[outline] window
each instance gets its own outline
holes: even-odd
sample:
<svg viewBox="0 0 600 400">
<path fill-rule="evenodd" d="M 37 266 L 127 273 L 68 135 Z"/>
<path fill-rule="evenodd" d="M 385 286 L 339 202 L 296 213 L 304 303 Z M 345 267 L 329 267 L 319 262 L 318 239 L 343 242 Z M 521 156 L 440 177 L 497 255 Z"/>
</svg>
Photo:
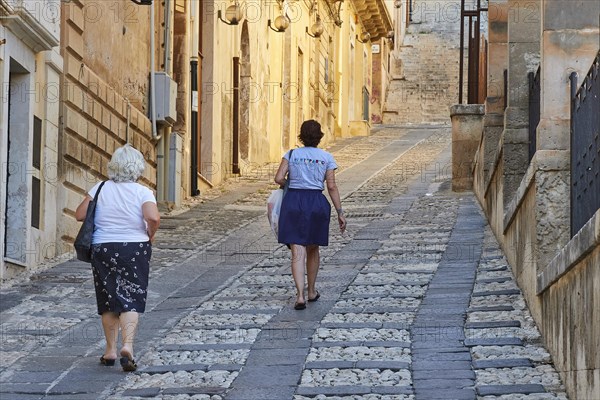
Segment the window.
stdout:
<svg viewBox="0 0 600 400">
<path fill-rule="evenodd" d="M 31 226 L 38 229 L 40 228 L 40 217 L 41 195 L 41 182 L 35 175 L 32 179 L 32 189 L 31 222 Z"/>
<path fill-rule="evenodd" d="M 33 127 L 33 158 L 32 162 L 33 166 L 39 171 L 41 167 L 41 148 L 42 142 L 41 138 L 42 134 L 42 121 L 38 117 L 34 116 Z"/>
<path fill-rule="evenodd" d="M 31 217 L 31 226 L 38 229 L 40 228 L 41 212 L 41 187 L 40 172 L 42 161 L 42 120 L 34 115 L 33 120 L 33 132 L 32 155 L 32 164 L 35 169 L 33 172 L 32 181 Z"/>
</svg>

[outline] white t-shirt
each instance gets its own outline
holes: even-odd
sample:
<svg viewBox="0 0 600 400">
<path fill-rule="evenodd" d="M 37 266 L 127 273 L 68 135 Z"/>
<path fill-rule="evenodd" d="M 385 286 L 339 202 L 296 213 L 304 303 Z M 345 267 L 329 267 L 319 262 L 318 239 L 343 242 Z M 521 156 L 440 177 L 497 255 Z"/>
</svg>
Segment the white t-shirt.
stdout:
<svg viewBox="0 0 600 400">
<path fill-rule="evenodd" d="M 292 160 L 289 160 L 289 151 L 283 156 L 289 163 L 289 177 L 290 181 L 289 188 L 296 189 L 310 189 L 323 190 L 325 177 L 327 170 L 333 170 L 337 169 L 337 165 L 332 155 L 324 150 L 313 147 L 302 147 L 293 149 L 292 156 Z"/>
<path fill-rule="evenodd" d="M 95 229 L 92 240 L 92 244 L 116 242 L 145 242 L 149 240 L 146 223 L 143 217 L 142 206 L 145 202 L 157 203 L 153 193 L 149 188 L 135 182 L 123 182 L 117 183 L 108 179 L 99 193 L 95 216 Z M 93 198 L 100 184 L 99 182 L 87 193 Z"/>
</svg>

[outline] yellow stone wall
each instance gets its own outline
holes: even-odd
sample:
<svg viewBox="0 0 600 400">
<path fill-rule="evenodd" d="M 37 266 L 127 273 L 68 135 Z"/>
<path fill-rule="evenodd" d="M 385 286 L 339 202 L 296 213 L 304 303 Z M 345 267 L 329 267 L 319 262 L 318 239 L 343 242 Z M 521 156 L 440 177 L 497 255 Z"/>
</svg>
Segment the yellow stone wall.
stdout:
<svg viewBox="0 0 600 400">
<path fill-rule="evenodd" d="M 60 183 L 57 198 L 61 216 L 57 236 L 67 244 L 72 243 L 80 225 L 74 218 L 74 211 L 89 189 L 98 181 L 107 179 L 107 165 L 114 150 L 128 142 L 143 153 L 147 161 L 146 169 L 140 181 L 152 189 L 156 188 L 156 164 L 155 149 L 151 134 L 151 124 L 147 117 L 149 76 L 149 45 L 150 39 L 149 8 L 138 6 L 127 0 L 110 2 L 74 1 L 62 3 L 62 33 L 61 54 L 64 60 L 64 70 L 61 89 L 60 111 L 62 124 L 59 133 Z M 129 114 L 129 130 L 126 129 Z"/>
</svg>

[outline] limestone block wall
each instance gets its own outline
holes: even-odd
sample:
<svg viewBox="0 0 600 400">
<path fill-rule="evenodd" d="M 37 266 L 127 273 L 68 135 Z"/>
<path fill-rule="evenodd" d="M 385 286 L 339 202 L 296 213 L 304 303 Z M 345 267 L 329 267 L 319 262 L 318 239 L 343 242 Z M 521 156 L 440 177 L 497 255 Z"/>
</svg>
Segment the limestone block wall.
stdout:
<svg viewBox="0 0 600 400">
<path fill-rule="evenodd" d="M 485 167 L 483 151 L 485 138 L 483 138 L 475 158 L 475 166 L 473 172 L 474 190 L 506 255 L 533 316 L 541 330 L 543 339 L 554 359 L 571 398 L 592 399 L 600 390 L 600 347 L 598 299 L 600 252 L 600 212 L 572 239 L 565 245 L 560 240 L 562 231 L 556 228 L 569 205 L 548 199 L 555 195 L 568 196 L 569 180 L 564 152 L 557 150 L 538 150 L 535 155 L 510 204 L 504 210 L 503 201 L 503 159 L 501 152 L 488 174 L 484 173 Z"/>
<path fill-rule="evenodd" d="M 598 17 L 600 2 L 540 1 L 528 22 L 517 19 L 521 4 L 508 1 L 510 17 L 507 21 L 505 12 L 497 13 L 500 18 L 490 19 L 490 38 L 488 92 L 482 137 L 475 160 L 474 177 L 474 190 L 506 255 L 544 339 L 558 367 L 571 398 L 591 399 L 600 398 L 600 331 L 598 309 L 598 275 L 600 236 L 599 211 L 574 238 L 570 237 L 570 100 L 569 74 L 574 71 L 584 76 L 598 51 Z M 538 56 L 541 73 L 540 121 L 537 127 L 535 156 L 527 165 L 526 151 L 528 122 L 528 110 L 525 75 L 537 68 Z M 508 76 L 508 92 L 495 89 L 505 68 Z M 490 15 L 493 4 L 499 10 L 507 10 L 504 0 L 490 3 Z M 502 101 L 506 94 L 506 108 Z"/>
<path fill-rule="evenodd" d="M 455 105 L 450 108 L 450 113 L 452 121 L 452 187 L 454 191 L 471 190 L 473 186 L 473 177 L 471 173 L 473 166 L 473 159 L 480 143 L 482 128 L 483 130 L 483 105 L 470 104 L 472 105 Z"/>
<path fill-rule="evenodd" d="M 534 156 L 512 200 L 504 213 L 502 180 L 503 158 L 500 152 L 489 174 L 490 179 L 486 179 L 484 172 L 484 138 L 475 157 L 473 174 L 474 184 L 473 189 L 484 210 L 509 262 L 533 316 L 551 353 L 571 398 L 578 399 L 595 399 L 600 392 L 600 301 L 597 295 L 600 279 L 600 214 L 600 210 L 578 234 L 565 245 L 561 245 L 558 239 L 562 232 L 556 228 L 556 222 L 563 213 L 564 203 L 554 202 L 547 207 L 547 193 L 568 193 L 568 175 L 563 174 L 565 158 L 562 151 L 540 150 Z M 555 245 L 551 247 L 547 244 L 553 241 Z"/>
<path fill-rule="evenodd" d="M 98 181 L 107 179 L 107 165 L 115 149 L 128 142 L 143 153 L 147 162 L 145 171 L 139 182 L 156 190 L 156 153 L 151 131 L 151 125 L 145 111 L 148 100 L 149 56 L 147 44 L 150 30 L 147 24 L 147 10 L 129 8 L 130 2 L 103 3 L 79 1 L 63 2 L 63 43 L 60 49 L 64 59 L 64 72 L 62 77 L 60 110 L 62 122 L 59 141 L 60 181 L 57 203 L 61 217 L 56 236 L 65 242 L 67 248 L 72 243 L 80 225 L 74 218 L 74 211 L 88 190 Z"/>
<path fill-rule="evenodd" d="M 553 352 L 557 367 L 562 371 L 572 397 L 579 399 L 597 398 L 600 393 L 600 338 L 598 334 L 600 327 L 600 300 L 597 294 L 600 281 L 600 211 L 598 211 L 555 257 L 544 271 L 537 276 L 537 291 L 542 299 L 542 318 L 546 321 L 545 330 L 547 332 L 546 343 Z"/>
</svg>

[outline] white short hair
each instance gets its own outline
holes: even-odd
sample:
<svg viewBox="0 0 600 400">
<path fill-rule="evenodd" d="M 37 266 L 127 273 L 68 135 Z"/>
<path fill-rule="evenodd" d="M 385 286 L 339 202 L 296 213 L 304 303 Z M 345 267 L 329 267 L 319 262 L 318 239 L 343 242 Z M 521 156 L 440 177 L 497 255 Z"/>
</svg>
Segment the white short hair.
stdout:
<svg viewBox="0 0 600 400">
<path fill-rule="evenodd" d="M 108 164 L 108 177 L 115 182 L 136 182 L 143 173 L 145 168 L 145 160 L 142 153 L 129 144 L 127 144 L 117 149 L 116 149 L 112 156 L 111 160 Z"/>
</svg>

